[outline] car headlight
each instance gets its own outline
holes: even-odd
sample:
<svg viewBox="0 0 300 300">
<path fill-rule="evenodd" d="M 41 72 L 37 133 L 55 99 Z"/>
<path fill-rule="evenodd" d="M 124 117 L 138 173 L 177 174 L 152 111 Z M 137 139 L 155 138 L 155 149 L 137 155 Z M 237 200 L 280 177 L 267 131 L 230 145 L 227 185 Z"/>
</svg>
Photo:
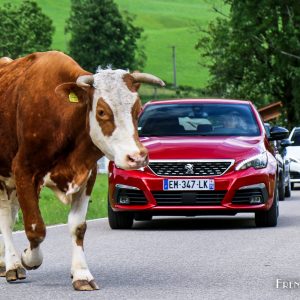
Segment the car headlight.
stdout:
<svg viewBox="0 0 300 300">
<path fill-rule="evenodd" d="M 268 160 L 267 153 L 265 152 L 262 153 L 257 155 L 243 161 L 237 165 L 235 169 L 238 170 L 244 170 L 249 168 L 252 167 L 256 169 L 261 169 L 266 167 L 268 162 Z"/>
</svg>

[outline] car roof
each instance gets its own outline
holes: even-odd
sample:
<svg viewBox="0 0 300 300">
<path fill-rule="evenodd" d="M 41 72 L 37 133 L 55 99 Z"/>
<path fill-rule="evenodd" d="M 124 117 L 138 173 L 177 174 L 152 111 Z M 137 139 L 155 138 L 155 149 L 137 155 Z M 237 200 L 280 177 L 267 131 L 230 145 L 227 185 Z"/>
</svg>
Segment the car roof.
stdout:
<svg viewBox="0 0 300 300">
<path fill-rule="evenodd" d="M 170 104 L 189 103 L 199 103 L 203 102 L 208 103 L 215 103 L 234 104 L 252 104 L 252 102 L 247 100 L 241 100 L 227 99 L 207 98 L 189 99 L 190 98 L 186 99 L 180 99 L 160 100 L 152 100 L 146 103 L 147 105 L 158 104 Z"/>
</svg>

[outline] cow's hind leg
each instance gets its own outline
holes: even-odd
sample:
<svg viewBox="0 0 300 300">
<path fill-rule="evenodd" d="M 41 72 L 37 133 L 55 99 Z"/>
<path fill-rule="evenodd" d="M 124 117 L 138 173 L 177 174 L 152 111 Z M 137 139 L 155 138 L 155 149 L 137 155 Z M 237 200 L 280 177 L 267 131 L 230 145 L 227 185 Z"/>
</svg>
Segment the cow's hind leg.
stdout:
<svg viewBox="0 0 300 300">
<path fill-rule="evenodd" d="M 3 185 L 1 190 L 0 188 L 0 230 L 1 230 L 5 246 L 5 251 L 2 244 L 2 250 L 5 254 L 5 275 L 8 282 L 14 281 L 18 279 L 26 279 L 26 273 L 21 263 L 19 255 L 18 255 L 13 243 L 12 230 L 15 220 L 15 215 L 17 211 L 17 201 L 15 191 L 8 191 Z"/>
<path fill-rule="evenodd" d="M 11 228 L 13 229 L 18 213 L 19 207 L 18 201 L 16 195 L 16 190 L 12 190 L 9 195 L 9 200 L 11 200 L 11 210 L 12 220 L 12 224 Z M 0 277 L 4 277 L 6 276 L 5 257 L 5 248 L 4 243 L 1 238 L 0 241 Z"/>
<path fill-rule="evenodd" d="M 4 250 L 5 252 L 4 244 L 2 240 L 0 240 L 0 277 L 5 277 L 6 272 L 5 263 L 5 254 Z"/>
<path fill-rule="evenodd" d="M 88 268 L 85 257 L 83 249 L 83 242 L 86 229 L 86 224 L 85 220 L 88 206 L 89 198 L 89 190 L 84 189 L 73 195 L 73 199 L 70 213 L 68 219 L 69 228 L 71 233 L 72 241 L 73 254 L 72 255 L 72 262 L 71 273 L 73 280 L 73 286 L 75 290 L 85 291 L 98 290 L 99 288 L 95 282 L 93 277 Z"/>
</svg>

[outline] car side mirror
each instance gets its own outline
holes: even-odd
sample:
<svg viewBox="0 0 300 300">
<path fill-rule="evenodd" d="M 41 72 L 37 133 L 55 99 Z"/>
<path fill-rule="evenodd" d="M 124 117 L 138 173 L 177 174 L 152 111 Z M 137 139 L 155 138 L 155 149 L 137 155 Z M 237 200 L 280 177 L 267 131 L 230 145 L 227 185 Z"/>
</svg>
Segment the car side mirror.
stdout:
<svg viewBox="0 0 300 300">
<path fill-rule="evenodd" d="M 292 145 L 294 143 L 288 139 L 283 139 L 280 144 L 282 148 L 283 147 L 287 147 Z"/>
<path fill-rule="evenodd" d="M 288 138 L 289 132 L 286 128 L 278 126 L 273 126 L 270 130 L 270 135 L 269 140 L 271 141 L 278 140 L 282 140 Z"/>
</svg>

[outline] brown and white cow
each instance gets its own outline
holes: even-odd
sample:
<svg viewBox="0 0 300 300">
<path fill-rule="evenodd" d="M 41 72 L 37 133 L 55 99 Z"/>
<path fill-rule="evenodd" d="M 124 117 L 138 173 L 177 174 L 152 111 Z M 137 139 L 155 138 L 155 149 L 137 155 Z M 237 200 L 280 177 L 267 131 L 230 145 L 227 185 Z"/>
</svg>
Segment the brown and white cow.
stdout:
<svg viewBox="0 0 300 300">
<path fill-rule="evenodd" d="M 73 59 L 60 52 L 53 51 L 42 53 L 35 53 L 13 61 L 8 58 L 0 58 L 0 213 L 0 227 L 5 245 L 0 242 L 0 275 L 5 276 L 8 282 L 26 278 L 25 268 L 29 270 L 39 268 L 43 259 L 40 244 L 45 238 L 46 230 L 38 205 L 39 192 L 43 185 L 50 187 L 62 202 L 71 205 L 68 222 L 72 238 L 73 249 L 71 273 L 73 280 L 73 285 L 76 290 L 94 290 L 99 288 L 88 268 L 83 251 L 83 243 L 86 226 L 85 220 L 90 194 L 95 181 L 97 160 L 104 155 L 115 162 L 120 168 L 135 169 L 145 166 L 148 161 L 147 151 L 139 141 L 137 131 L 137 118 L 141 108 L 141 104 L 137 91 L 141 82 L 165 85 L 160 79 L 150 74 L 132 73 L 122 70 L 102 70 L 93 75 L 82 69 Z M 20 257 L 13 244 L 12 230 L 20 204 L 23 215 L 24 224 L 29 246 Z"/>
</svg>

